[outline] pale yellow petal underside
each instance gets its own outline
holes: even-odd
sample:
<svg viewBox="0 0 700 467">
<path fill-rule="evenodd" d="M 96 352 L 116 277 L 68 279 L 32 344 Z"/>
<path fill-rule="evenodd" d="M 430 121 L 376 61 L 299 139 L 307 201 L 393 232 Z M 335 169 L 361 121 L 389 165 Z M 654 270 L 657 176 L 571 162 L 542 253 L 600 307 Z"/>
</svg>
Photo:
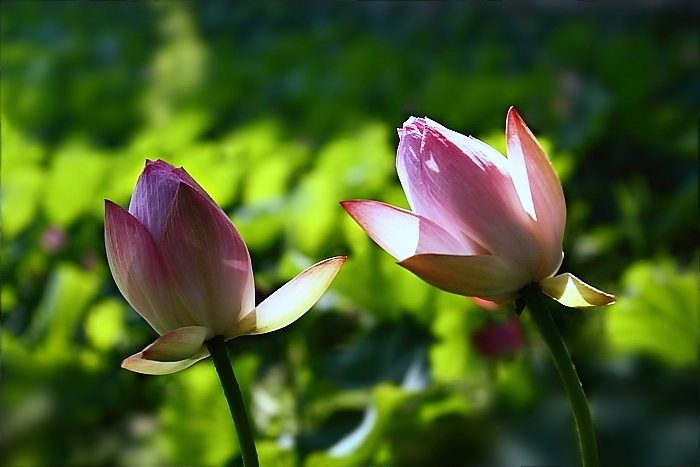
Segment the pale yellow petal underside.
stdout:
<svg viewBox="0 0 700 467">
<path fill-rule="evenodd" d="M 607 305 L 615 303 L 616 299 L 614 295 L 608 294 L 589 285 L 579 279 L 570 273 L 565 273 L 556 276 L 541 280 L 539 284 L 543 292 L 568 307 L 579 308 Z"/>
</svg>

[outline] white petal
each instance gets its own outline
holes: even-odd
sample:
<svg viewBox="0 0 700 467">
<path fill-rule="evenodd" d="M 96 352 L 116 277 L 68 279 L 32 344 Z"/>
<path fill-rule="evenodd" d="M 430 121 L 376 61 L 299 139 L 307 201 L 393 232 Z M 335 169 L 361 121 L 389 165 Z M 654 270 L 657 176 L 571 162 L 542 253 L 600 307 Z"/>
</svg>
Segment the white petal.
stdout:
<svg viewBox="0 0 700 467">
<path fill-rule="evenodd" d="M 319 299 L 328 288 L 346 260 L 345 256 L 341 256 L 324 260 L 308 268 L 288 282 L 262 302 L 252 313 L 255 313 L 255 330 L 249 334 L 260 334 L 270 332 L 284 327 L 295 321 L 309 310 Z"/>
<path fill-rule="evenodd" d="M 546 262 L 540 271 L 541 277 L 547 277 L 558 270 L 562 259 L 562 242 L 566 219 L 566 207 L 562 187 L 558 177 L 548 158 L 534 136 L 515 109 L 511 107 L 508 112 L 506 125 L 507 151 L 513 182 L 520 198 L 524 210 L 530 215 L 533 233 L 543 251 Z"/>
<path fill-rule="evenodd" d="M 122 367 L 134 372 L 152 375 L 162 375 L 174 373 L 184 369 L 209 356 L 209 353 L 204 344 L 192 357 L 178 361 L 172 362 L 166 362 L 144 359 L 141 352 L 129 357 L 122 362 Z"/>
<path fill-rule="evenodd" d="M 470 250 L 442 228 L 430 220 L 406 210 L 377 201 L 357 200 L 340 202 L 342 206 L 379 246 L 400 261 L 416 254 L 431 253 L 462 255 L 470 255 Z"/>
<path fill-rule="evenodd" d="M 615 296 L 599 290 L 585 283 L 570 273 L 565 273 L 560 275 L 541 280 L 539 284 L 543 292 L 564 305 L 569 307 L 580 308 L 613 304 L 616 300 Z"/>
<path fill-rule="evenodd" d="M 190 326 L 177 329 L 161 336 L 154 342 L 145 348 L 141 353 L 144 359 L 165 362 L 175 362 L 189 358 L 196 354 L 203 344 L 206 339 L 213 337 L 214 333 L 208 328 L 201 326 Z"/>
</svg>

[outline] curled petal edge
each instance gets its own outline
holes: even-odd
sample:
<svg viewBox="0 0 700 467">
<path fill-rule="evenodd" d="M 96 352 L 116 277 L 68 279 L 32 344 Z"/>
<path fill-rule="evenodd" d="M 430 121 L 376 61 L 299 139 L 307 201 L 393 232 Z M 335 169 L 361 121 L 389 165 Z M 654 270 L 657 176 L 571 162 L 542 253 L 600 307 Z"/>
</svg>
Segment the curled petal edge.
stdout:
<svg viewBox="0 0 700 467">
<path fill-rule="evenodd" d="M 122 362 L 121 367 L 138 373 L 154 375 L 162 375 L 177 372 L 190 366 L 209 355 L 208 351 L 204 345 L 204 341 L 211 336 L 212 332 L 208 328 L 200 326 L 190 326 L 177 329 L 161 336 L 142 351 L 129 357 Z"/>
<path fill-rule="evenodd" d="M 556 300 L 563 305 L 574 308 L 582 308 L 615 304 L 616 296 L 604 292 L 589 285 L 579 279 L 570 273 L 565 273 L 556 276 L 541 280 L 539 284 L 543 292 Z"/>
</svg>

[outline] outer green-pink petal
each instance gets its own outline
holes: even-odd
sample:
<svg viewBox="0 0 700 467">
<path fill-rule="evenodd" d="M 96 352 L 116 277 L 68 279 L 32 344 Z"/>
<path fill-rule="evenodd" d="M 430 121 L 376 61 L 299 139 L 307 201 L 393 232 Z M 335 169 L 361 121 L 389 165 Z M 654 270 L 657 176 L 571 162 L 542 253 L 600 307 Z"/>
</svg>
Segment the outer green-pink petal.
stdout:
<svg viewBox="0 0 700 467">
<path fill-rule="evenodd" d="M 342 206 L 376 243 L 399 261 L 403 260 L 416 254 L 427 253 L 436 253 L 462 255 L 468 255 L 472 253 L 467 246 L 456 239 L 449 233 L 430 220 L 406 210 L 377 201 L 357 200 L 340 202 Z"/>
<path fill-rule="evenodd" d="M 562 242 L 566 219 L 566 208 L 562 187 L 556 172 L 535 137 L 513 107 L 508 110 L 506 125 L 507 149 L 514 184 L 525 210 L 533 220 L 533 234 L 540 245 L 546 258 L 546 263 L 538 274 L 546 277 L 556 272 L 562 262 Z"/>
<path fill-rule="evenodd" d="M 105 243 L 108 263 L 118 288 L 132 307 L 161 335 L 177 328 L 195 324 L 184 306 L 173 291 L 174 286 L 162 257 L 151 235 L 143 224 L 121 207 L 106 199 L 105 204 Z"/>
<path fill-rule="evenodd" d="M 222 335 L 238 320 L 241 313 L 246 313 L 254 308 L 254 285 L 250 257 L 245 243 L 228 218 L 219 207 L 189 185 L 180 183 L 162 232 L 161 246 L 166 263 L 173 273 L 179 295 L 194 316 L 197 325 L 205 326 Z"/>
<path fill-rule="evenodd" d="M 128 209 L 131 214 L 142 222 L 156 239 L 160 238 L 161 231 L 179 184 L 186 183 L 212 202 L 213 201 L 191 176 L 183 168 L 177 168 L 162 160 L 153 161 L 147 160 L 144 169 L 139 177 Z"/>
<path fill-rule="evenodd" d="M 179 328 L 160 337 L 141 352 L 142 358 L 149 360 L 164 362 L 176 362 L 190 358 L 196 354 L 202 346 L 205 340 L 213 337 L 213 333 L 210 329 L 200 326 L 190 326 Z"/>
<path fill-rule="evenodd" d="M 347 258 L 342 256 L 327 259 L 315 264 L 303 271 L 276 291 L 261 303 L 252 313 L 255 313 L 255 329 L 249 334 L 260 334 L 270 332 L 284 327 L 294 322 L 309 310 L 320 298 L 330 285 Z"/>
<path fill-rule="evenodd" d="M 408 269 L 430 284 L 443 290 L 461 295 L 478 297 L 500 303 L 511 300 L 517 297 L 517 292 L 530 281 L 530 275 L 518 265 L 506 258 L 492 255 L 465 256 L 422 254 L 408 258 L 398 264 Z"/>
<path fill-rule="evenodd" d="M 608 294 L 589 285 L 579 279 L 570 273 L 565 273 L 556 276 L 541 280 L 539 284 L 543 292 L 550 296 L 564 305 L 569 307 L 580 308 L 607 305 L 615 303 L 616 299 L 614 295 Z"/>
<path fill-rule="evenodd" d="M 122 367 L 134 372 L 152 375 L 162 375 L 174 373 L 189 367 L 198 361 L 208 357 L 209 353 L 205 346 L 202 346 L 192 357 L 178 361 L 170 362 L 166 362 L 146 359 L 142 355 L 142 351 L 129 357 L 122 362 Z"/>
</svg>

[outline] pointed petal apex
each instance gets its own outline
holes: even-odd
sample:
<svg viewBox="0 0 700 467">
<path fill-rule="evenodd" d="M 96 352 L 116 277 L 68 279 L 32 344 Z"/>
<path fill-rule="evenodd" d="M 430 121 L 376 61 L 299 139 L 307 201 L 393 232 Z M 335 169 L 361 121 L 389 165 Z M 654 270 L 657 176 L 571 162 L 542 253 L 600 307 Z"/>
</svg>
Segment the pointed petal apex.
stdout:
<svg viewBox="0 0 700 467">
<path fill-rule="evenodd" d="M 284 327 L 295 321 L 308 311 L 320 298 L 330 285 L 346 260 L 346 256 L 338 256 L 319 262 L 305 270 L 288 282 L 262 302 L 252 313 L 255 313 L 256 322 L 255 329 L 251 334 L 260 334 L 270 332 Z"/>
<path fill-rule="evenodd" d="M 562 241 L 566 219 L 566 208 L 564 196 L 560 181 L 550 161 L 537 140 L 515 109 L 511 107 L 508 112 L 506 124 L 507 153 L 514 185 L 524 209 L 535 222 L 532 224 L 533 233 L 546 259 L 541 277 L 555 273 L 561 260 Z"/>
<path fill-rule="evenodd" d="M 570 273 L 565 273 L 545 279 L 539 282 L 542 291 L 562 304 L 569 307 L 577 308 L 581 308 L 614 304 L 616 300 L 615 296 L 599 290 L 585 283 Z"/>
<path fill-rule="evenodd" d="M 176 329 L 160 337 L 141 352 L 143 358 L 150 360 L 164 362 L 175 362 L 190 358 L 198 352 L 207 338 L 213 337 L 213 332 L 208 328 L 201 326 L 189 326 Z"/>
<path fill-rule="evenodd" d="M 510 107 L 507 114 L 506 125 L 506 136 L 508 145 L 507 154 L 510 162 L 513 168 L 512 173 L 512 179 L 524 210 L 535 220 L 537 220 L 537 215 L 533 201 L 527 169 L 522 147 L 521 136 L 525 132 L 534 138 L 514 107 Z"/>
<path fill-rule="evenodd" d="M 209 353 L 205 346 L 202 346 L 196 353 L 189 358 L 177 361 L 168 362 L 152 360 L 147 359 L 143 357 L 143 351 L 129 357 L 122 362 L 121 366 L 128 370 L 139 373 L 153 375 L 162 375 L 174 373 L 189 367 L 198 361 L 208 357 Z"/>
</svg>

